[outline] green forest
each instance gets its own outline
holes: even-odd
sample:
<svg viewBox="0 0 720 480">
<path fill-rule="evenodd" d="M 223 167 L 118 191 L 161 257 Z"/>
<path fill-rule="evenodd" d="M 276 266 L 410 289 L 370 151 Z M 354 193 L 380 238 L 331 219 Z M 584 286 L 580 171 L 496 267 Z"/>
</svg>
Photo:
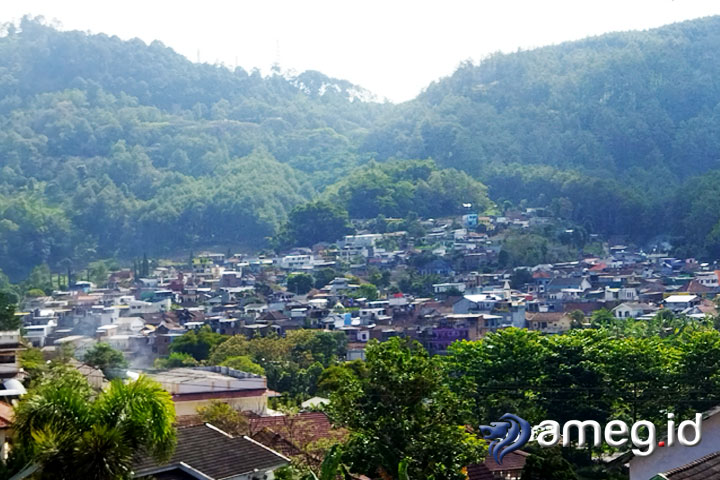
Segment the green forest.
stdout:
<svg viewBox="0 0 720 480">
<path fill-rule="evenodd" d="M 471 203 L 481 211 L 506 202 L 536 206 L 562 205 L 567 218 L 593 233 L 625 236 L 638 243 L 669 238 L 680 253 L 706 258 L 720 254 L 720 16 L 685 22 L 649 31 L 611 34 L 534 50 L 492 55 L 478 64 L 463 63 L 454 74 L 429 85 L 416 99 L 398 105 L 368 101 L 361 87 L 311 71 L 291 76 L 276 70 L 272 75 L 192 62 L 158 42 L 126 41 L 105 35 L 57 31 L 42 20 L 25 17 L 20 23 L 3 25 L 0 46 L 0 270 L 14 281 L 22 280 L 34 266 L 46 263 L 55 271 L 83 267 L 94 259 L 168 255 L 213 245 L 253 248 L 303 243 L 288 218 L 318 211 L 338 221 L 328 234 L 340 234 L 350 228 L 345 219 L 459 214 L 462 203 Z"/>
</svg>

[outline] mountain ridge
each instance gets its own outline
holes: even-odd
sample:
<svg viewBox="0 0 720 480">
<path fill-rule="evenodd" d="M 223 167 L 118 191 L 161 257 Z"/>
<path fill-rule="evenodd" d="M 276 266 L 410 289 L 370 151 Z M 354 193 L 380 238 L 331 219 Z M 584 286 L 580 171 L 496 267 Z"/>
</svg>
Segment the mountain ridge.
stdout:
<svg viewBox="0 0 720 480">
<path fill-rule="evenodd" d="M 429 85 L 416 99 L 398 104 L 362 101 L 365 91 L 351 83 L 311 71 L 288 77 L 278 74 L 268 76 L 193 62 L 158 42 L 123 41 L 111 36 L 58 31 L 28 17 L 0 38 L 0 242 L 0 267 L 16 279 L 41 262 L 59 269 L 98 258 L 169 254 L 180 248 L 200 248 L 203 244 L 262 247 L 278 232 L 294 207 L 341 189 L 340 207 L 354 212 L 387 211 L 395 215 L 411 214 L 413 191 L 425 200 L 429 185 L 438 185 L 447 212 L 426 208 L 434 214 L 456 214 L 449 179 L 462 182 L 482 203 L 486 191 L 495 202 L 548 207 L 594 233 L 625 236 L 640 243 L 660 234 L 671 235 L 679 248 L 706 258 L 720 253 L 720 205 L 693 184 L 713 191 L 711 179 L 720 165 L 720 30 L 720 17 L 709 17 L 641 32 L 615 33 L 512 54 L 497 54 L 476 65 L 464 64 L 452 75 Z M 405 169 L 378 169 L 378 164 L 432 158 L 434 162 Z M 377 176 L 384 186 L 361 195 L 347 185 L 356 180 L 368 186 Z M 365 197 L 372 206 L 392 198 L 393 206 L 365 209 L 351 203 Z"/>
</svg>

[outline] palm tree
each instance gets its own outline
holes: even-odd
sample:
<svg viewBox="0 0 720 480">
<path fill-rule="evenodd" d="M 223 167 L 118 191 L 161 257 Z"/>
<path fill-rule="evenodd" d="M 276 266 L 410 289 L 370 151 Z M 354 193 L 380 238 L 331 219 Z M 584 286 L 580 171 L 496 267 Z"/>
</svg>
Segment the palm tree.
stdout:
<svg viewBox="0 0 720 480">
<path fill-rule="evenodd" d="M 98 394 L 91 389 L 84 377 L 76 371 L 65 368 L 61 374 L 52 375 L 30 391 L 16 407 L 14 425 L 16 447 L 33 461 L 12 478 L 19 479 L 30 477 L 40 479 L 63 479 L 114 480 L 131 478 L 133 458 L 137 452 L 149 452 L 159 461 L 167 460 L 172 455 L 176 439 L 173 425 L 175 417 L 171 396 L 157 383 L 143 376 L 134 381 L 113 380 L 108 388 Z"/>
</svg>

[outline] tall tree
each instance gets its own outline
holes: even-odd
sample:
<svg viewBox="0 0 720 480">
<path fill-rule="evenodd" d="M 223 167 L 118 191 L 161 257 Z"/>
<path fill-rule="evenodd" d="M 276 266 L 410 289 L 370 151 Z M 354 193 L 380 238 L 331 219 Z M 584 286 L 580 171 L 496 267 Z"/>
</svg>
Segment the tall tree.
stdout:
<svg viewBox="0 0 720 480">
<path fill-rule="evenodd" d="M 314 280 L 312 276 L 308 274 L 304 273 L 290 274 L 287 279 L 287 289 L 288 291 L 299 295 L 303 295 L 307 293 L 312 289 L 314 284 Z"/>
<path fill-rule="evenodd" d="M 21 317 L 15 315 L 15 307 L 14 298 L 12 298 L 10 293 L 0 291 L 0 330 L 19 330 L 22 326 L 22 321 Z"/>
<path fill-rule="evenodd" d="M 224 336 L 218 333 L 213 332 L 209 326 L 205 325 L 196 331 L 192 330 L 175 339 L 170 345 L 170 349 L 171 353 L 185 353 L 190 355 L 198 361 L 206 360 L 210 354 L 212 349 L 226 340 L 231 337 Z"/>
<path fill-rule="evenodd" d="M 407 470 L 409 478 L 442 478 L 450 480 L 461 480 L 466 478 L 462 468 L 469 464 L 481 462 L 486 451 L 485 442 L 466 431 L 462 423 L 462 413 L 465 408 L 464 402 L 444 385 L 442 371 L 436 358 L 431 358 L 419 343 L 398 338 L 393 338 L 384 343 L 372 342 L 366 347 L 367 377 L 350 376 L 331 396 L 330 412 L 333 420 L 351 432 L 345 445 L 343 458 L 352 472 L 365 474 L 371 477 L 398 478 L 398 465 L 407 458 Z"/>
<path fill-rule="evenodd" d="M 288 219 L 276 241 L 281 246 L 311 246 L 319 242 L 333 242 L 340 239 L 345 235 L 352 233 L 353 229 L 349 221 L 348 212 L 337 205 L 326 201 L 314 201 L 295 207 L 290 213 Z"/>
<path fill-rule="evenodd" d="M 547 346 L 539 332 L 513 328 L 506 328 L 490 334 L 479 341 L 472 342 L 464 341 L 455 343 L 449 347 L 447 356 L 443 358 L 449 381 L 454 392 L 465 396 L 473 402 L 473 416 L 467 419 L 471 424 L 483 423 L 499 417 L 508 412 L 512 412 L 531 422 L 540 421 L 545 418 L 545 405 L 537 401 L 542 386 L 541 381 L 545 375 L 548 352 Z"/>
<path fill-rule="evenodd" d="M 127 362 L 122 352 L 113 348 L 107 343 L 103 342 L 99 342 L 89 349 L 83 358 L 84 362 L 103 371 L 103 373 L 108 379 L 125 377 L 125 369 L 127 366 Z"/>
</svg>

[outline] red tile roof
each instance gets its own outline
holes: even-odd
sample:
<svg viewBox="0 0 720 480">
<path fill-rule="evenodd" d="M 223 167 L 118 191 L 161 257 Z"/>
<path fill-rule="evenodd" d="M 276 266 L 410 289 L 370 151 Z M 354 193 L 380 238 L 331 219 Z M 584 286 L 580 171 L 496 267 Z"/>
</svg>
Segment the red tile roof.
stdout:
<svg viewBox="0 0 720 480">
<path fill-rule="evenodd" d="M 483 464 L 474 464 L 467 467 L 467 472 L 468 480 L 496 480 L 496 478 L 488 468 Z"/>
<path fill-rule="evenodd" d="M 10 404 L 0 401 L 0 428 L 6 428 L 10 427 L 13 422 L 14 416 L 14 409 Z"/>
<path fill-rule="evenodd" d="M 523 470 L 529 453 L 519 450 L 517 451 L 511 452 L 505 456 L 502 460 L 503 461 L 502 465 L 498 465 L 492 457 L 487 457 L 484 463 L 492 472 Z"/>
<path fill-rule="evenodd" d="M 251 432 L 256 432 L 251 436 L 256 440 L 287 455 L 297 455 L 309 445 L 322 439 L 341 440 L 345 438 L 347 434 L 344 430 L 334 428 L 325 414 L 321 412 L 306 412 L 291 416 L 249 417 Z"/>
<path fill-rule="evenodd" d="M 529 453 L 519 450 L 508 454 L 503 459 L 503 465 L 498 465 L 492 457 L 487 457 L 483 464 L 475 464 L 468 466 L 468 480 L 494 480 L 504 472 L 519 472 L 523 470 L 527 458 Z"/>
</svg>

